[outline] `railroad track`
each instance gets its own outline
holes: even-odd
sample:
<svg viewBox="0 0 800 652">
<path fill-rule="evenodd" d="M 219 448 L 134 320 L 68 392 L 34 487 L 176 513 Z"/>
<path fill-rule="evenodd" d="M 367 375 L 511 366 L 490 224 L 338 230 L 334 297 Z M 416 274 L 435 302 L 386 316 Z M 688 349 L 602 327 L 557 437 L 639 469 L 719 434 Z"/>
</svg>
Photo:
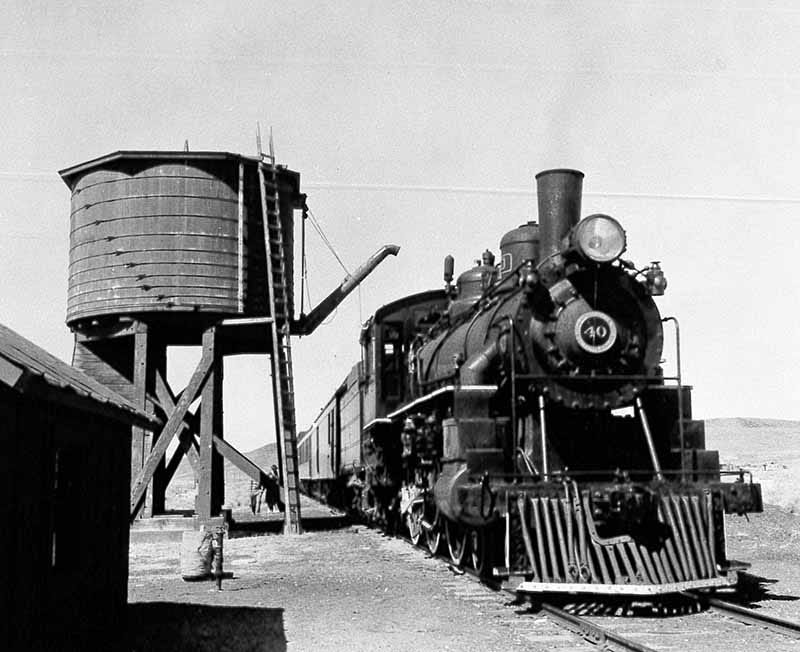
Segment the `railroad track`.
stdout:
<svg viewBox="0 0 800 652">
<path fill-rule="evenodd" d="M 800 639 L 800 623 L 790 621 L 766 614 L 714 597 L 695 592 L 684 594 L 697 600 L 700 604 L 718 612 L 722 615 L 749 625 L 754 625 L 791 638 Z"/>
<path fill-rule="evenodd" d="M 620 634 L 595 623 L 586 618 L 572 614 L 552 604 L 544 603 L 540 605 L 542 611 L 557 624 L 582 638 L 589 643 L 605 650 L 615 649 L 633 652 L 658 652 L 653 648 L 637 642 Z"/>
<path fill-rule="evenodd" d="M 670 650 L 762 650 L 787 651 L 797 649 L 800 632 L 800 624 L 740 606 L 718 598 L 700 593 L 684 593 L 663 604 L 655 602 L 648 607 L 653 611 L 648 618 L 627 615 L 621 618 L 597 613 L 609 609 L 614 612 L 614 606 L 600 603 L 574 603 L 561 607 L 556 604 L 542 603 L 538 607 L 555 622 L 603 650 L 621 650 L 635 652 L 660 652 Z M 723 618 L 735 620 L 751 627 L 731 626 L 730 622 L 720 625 Z M 608 627 L 600 623 L 612 623 Z"/>
<path fill-rule="evenodd" d="M 469 567 L 454 567 L 446 555 L 437 555 L 436 559 L 446 564 L 456 576 L 467 576 L 477 585 L 483 586 L 495 593 L 499 591 L 513 600 L 514 605 L 526 604 L 526 611 L 516 611 L 520 616 L 543 616 L 561 630 L 577 636 L 598 649 L 631 652 L 683 652 L 695 650 L 729 652 L 740 650 L 787 652 L 797 650 L 800 637 L 800 624 L 746 608 L 701 592 L 687 592 L 650 601 L 634 599 L 583 600 L 577 596 L 542 596 L 542 601 L 500 587 L 499 583 L 481 578 Z M 527 629 L 523 620 L 518 620 L 515 626 L 530 642 L 541 644 L 540 633 L 547 641 L 557 638 L 540 627 Z M 448 584 L 456 597 L 474 602 L 490 599 L 466 588 L 455 578 Z M 572 650 L 575 646 L 561 640 L 560 647 Z M 748 626 L 731 625 L 730 618 Z M 407 537 L 403 537 L 410 546 L 418 549 Z"/>
</svg>

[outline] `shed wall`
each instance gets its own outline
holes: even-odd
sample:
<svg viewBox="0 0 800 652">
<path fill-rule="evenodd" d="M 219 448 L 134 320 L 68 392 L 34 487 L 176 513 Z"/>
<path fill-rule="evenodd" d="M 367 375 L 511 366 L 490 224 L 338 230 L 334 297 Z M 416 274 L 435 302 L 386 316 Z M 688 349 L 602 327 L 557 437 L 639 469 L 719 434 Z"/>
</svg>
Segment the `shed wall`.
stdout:
<svg viewBox="0 0 800 652">
<path fill-rule="evenodd" d="M 128 558 L 128 516 L 130 460 L 130 427 L 96 415 L 34 400 L 0 386 L 0 414 L 4 426 L 0 431 L 2 473 L 11 526 L 0 539 L 3 559 L 14 559 L 2 597 L 3 620 L 15 626 L 2 634 L 9 642 L 7 649 L 47 649 L 50 645 L 77 647 L 108 640 L 115 632 L 122 631 L 127 597 Z"/>
</svg>

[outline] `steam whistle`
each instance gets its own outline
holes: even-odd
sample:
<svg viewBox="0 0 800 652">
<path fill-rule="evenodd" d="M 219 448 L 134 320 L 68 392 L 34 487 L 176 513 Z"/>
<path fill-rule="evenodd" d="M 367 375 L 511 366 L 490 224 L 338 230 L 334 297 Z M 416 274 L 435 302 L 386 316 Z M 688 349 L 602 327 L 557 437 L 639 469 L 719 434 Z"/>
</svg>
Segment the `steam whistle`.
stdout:
<svg viewBox="0 0 800 652">
<path fill-rule="evenodd" d="M 452 285 L 452 281 L 454 277 L 454 259 L 452 255 L 447 255 L 444 259 L 444 271 L 443 278 L 445 282 L 445 289 L 447 296 L 453 298 L 455 291 Z"/>
</svg>

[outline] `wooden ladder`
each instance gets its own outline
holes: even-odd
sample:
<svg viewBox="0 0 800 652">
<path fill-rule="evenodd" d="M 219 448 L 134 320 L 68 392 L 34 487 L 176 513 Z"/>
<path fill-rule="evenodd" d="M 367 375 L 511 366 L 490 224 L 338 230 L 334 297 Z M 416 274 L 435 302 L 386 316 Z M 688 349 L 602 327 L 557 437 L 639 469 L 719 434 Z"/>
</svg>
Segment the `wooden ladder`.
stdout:
<svg viewBox="0 0 800 652">
<path fill-rule="evenodd" d="M 269 307 L 271 316 L 270 329 L 272 348 L 271 362 L 278 449 L 284 486 L 285 516 L 284 533 L 301 534 L 299 483 L 297 456 L 296 421 L 290 335 L 291 316 L 289 312 L 288 289 L 292 279 L 287 278 L 282 224 L 280 218 L 278 182 L 274 155 L 270 154 L 266 164 L 263 155 L 258 167 L 264 232 Z"/>
</svg>

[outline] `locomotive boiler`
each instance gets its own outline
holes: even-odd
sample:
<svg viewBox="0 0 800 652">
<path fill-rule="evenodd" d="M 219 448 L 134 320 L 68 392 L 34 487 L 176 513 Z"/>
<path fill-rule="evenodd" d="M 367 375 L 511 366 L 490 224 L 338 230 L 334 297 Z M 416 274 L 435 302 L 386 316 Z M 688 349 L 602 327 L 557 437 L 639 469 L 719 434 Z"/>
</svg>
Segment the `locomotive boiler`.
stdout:
<svg viewBox="0 0 800 652">
<path fill-rule="evenodd" d="M 361 331 L 362 358 L 301 443 L 301 470 L 310 486 L 323 487 L 326 474 L 313 473 L 313 451 L 328 450 L 328 493 L 389 528 L 402 524 L 414 542 L 423 542 L 434 552 L 444 545 L 454 564 L 471 563 L 479 573 L 496 577 L 519 591 L 650 594 L 726 585 L 735 581 L 737 566 L 725 557 L 724 514 L 761 510 L 760 487 L 740 475 L 731 482 L 723 481 L 717 452 L 705 450 L 703 423 L 692 419 L 690 387 L 683 384 L 680 372 L 666 377 L 661 365 L 665 322 L 653 298 L 665 293 L 666 280 L 658 262 L 639 267 L 626 258 L 626 232 L 616 219 L 599 213 L 580 219 L 583 174 L 573 170 L 548 170 L 537 175 L 539 219 L 508 232 L 501 240 L 499 260 L 487 250 L 477 265 L 454 280 L 452 257 L 445 258 L 445 289 L 407 297 L 382 307 Z M 328 438 L 321 442 L 318 427 L 324 416 Z M 347 419 L 342 419 L 342 405 L 350 406 Z M 359 404 L 358 419 L 350 413 Z"/>
</svg>

